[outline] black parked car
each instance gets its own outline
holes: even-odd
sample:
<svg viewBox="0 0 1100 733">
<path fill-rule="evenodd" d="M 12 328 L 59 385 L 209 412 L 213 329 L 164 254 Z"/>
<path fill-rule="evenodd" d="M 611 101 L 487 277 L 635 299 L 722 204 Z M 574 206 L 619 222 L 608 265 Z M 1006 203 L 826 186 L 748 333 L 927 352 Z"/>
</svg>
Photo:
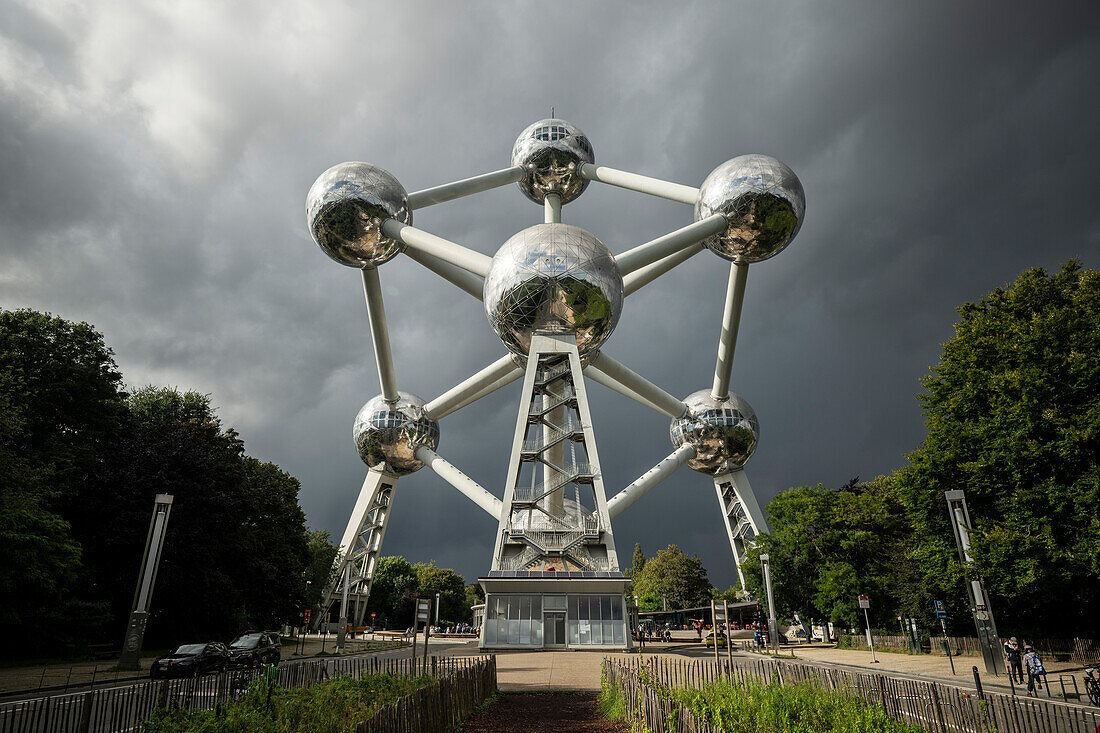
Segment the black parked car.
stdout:
<svg viewBox="0 0 1100 733">
<path fill-rule="evenodd" d="M 167 677 L 181 677 L 196 676 L 208 673 L 225 671 L 229 661 L 229 654 L 225 645 L 219 642 L 183 644 L 170 654 L 157 658 L 151 667 L 150 676 L 154 678 Z"/>
<path fill-rule="evenodd" d="M 241 635 L 230 644 L 228 649 L 229 657 L 229 667 L 234 668 L 243 668 L 256 667 L 262 664 L 278 664 L 281 658 L 281 644 L 279 636 L 276 632 L 249 631 Z"/>
</svg>

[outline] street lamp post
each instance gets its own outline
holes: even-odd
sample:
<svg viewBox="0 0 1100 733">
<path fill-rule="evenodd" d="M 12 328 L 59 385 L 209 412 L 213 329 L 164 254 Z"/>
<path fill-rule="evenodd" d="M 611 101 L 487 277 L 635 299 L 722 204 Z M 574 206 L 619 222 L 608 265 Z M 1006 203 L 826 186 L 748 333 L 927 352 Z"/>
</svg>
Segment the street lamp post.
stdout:
<svg viewBox="0 0 1100 733">
<path fill-rule="evenodd" d="M 162 553 L 167 524 L 173 501 L 173 495 L 158 494 L 155 499 L 154 509 L 149 528 L 131 613 L 118 666 L 124 670 L 139 670 L 143 638 L 148 618 L 150 603 Z"/>
<path fill-rule="evenodd" d="M 778 654 L 778 629 L 772 582 L 770 570 L 770 558 L 768 554 L 761 554 L 760 558 L 764 579 L 769 611 L 769 635 L 776 653 Z"/>
</svg>

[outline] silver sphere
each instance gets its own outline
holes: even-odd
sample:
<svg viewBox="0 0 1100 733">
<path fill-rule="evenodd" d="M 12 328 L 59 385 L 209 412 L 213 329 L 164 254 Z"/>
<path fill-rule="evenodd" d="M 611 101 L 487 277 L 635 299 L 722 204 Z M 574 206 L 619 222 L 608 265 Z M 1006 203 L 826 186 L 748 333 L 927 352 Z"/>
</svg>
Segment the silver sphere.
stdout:
<svg viewBox="0 0 1100 733">
<path fill-rule="evenodd" d="M 532 124 L 521 133 L 514 144 L 510 164 L 522 166 L 526 171 L 526 177 L 518 183 L 527 198 L 542 204 L 547 193 L 554 193 L 559 195 L 563 204 L 576 199 L 585 189 L 590 181 L 580 176 L 581 164 L 594 162 L 593 149 L 587 137 L 576 127 L 562 119 L 550 118 Z"/>
<path fill-rule="evenodd" d="M 793 240 L 802 223 L 805 210 L 805 195 L 801 182 L 792 170 L 777 159 L 765 155 L 753 154 L 736 157 L 717 167 L 704 179 L 695 207 L 694 219 L 698 221 L 717 213 L 725 215 L 729 222 L 727 230 L 708 239 L 705 245 L 727 260 L 750 263 L 763 261 L 779 253 Z"/>
<path fill-rule="evenodd" d="M 307 223 L 314 240 L 329 257 L 342 264 L 357 268 L 375 267 L 391 259 L 402 250 L 401 243 L 383 234 L 381 229 L 384 219 L 392 218 L 405 224 L 411 224 L 412 213 L 408 206 L 407 193 L 395 177 L 382 168 L 361 162 L 347 162 L 332 167 L 319 176 L 307 195 Z"/>
<path fill-rule="evenodd" d="M 696 450 L 696 455 L 687 463 L 692 469 L 713 476 L 720 475 L 744 466 L 756 449 L 759 436 L 759 424 L 754 410 L 744 399 L 731 393 L 726 401 L 715 400 L 709 390 L 702 390 L 689 395 L 684 401 L 688 408 L 687 416 L 671 421 L 670 436 L 675 448 L 690 443 Z"/>
<path fill-rule="evenodd" d="M 505 345 L 514 354 L 525 356 L 529 351 L 532 337 L 536 331 L 570 332 L 575 334 L 581 356 L 600 347 L 612 333 L 620 316 L 623 297 L 623 282 L 610 252 L 595 236 L 575 226 L 556 223 L 535 225 L 519 232 L 507 240 L 494 256 L 484 287 L 484 306 L 490 323 Z"/>
<path fill-rule="evenodd" d="M 423 467 L 423 463 L 415 456 L 416 448 L 423 445 L 434 451 L 439 443 L 439 423 L 424 414 L 424 401 L 415 395 L 399 391 L 399 400 L 394 404 L 387 403 L 381 395 L 373 398 L 362 407 L 354 420 L 353 435 L 357 450 L 362 460 L 372 469 L 385 470 L 399 476 L 413 473 Z"/>
</svg>

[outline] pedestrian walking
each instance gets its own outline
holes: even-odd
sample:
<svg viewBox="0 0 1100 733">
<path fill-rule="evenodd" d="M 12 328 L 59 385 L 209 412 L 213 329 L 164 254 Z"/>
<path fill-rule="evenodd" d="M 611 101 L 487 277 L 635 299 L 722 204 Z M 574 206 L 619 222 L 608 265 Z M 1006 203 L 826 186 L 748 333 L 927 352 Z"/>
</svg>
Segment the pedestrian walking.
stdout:
<svg viewBox="0 0 1100 733">
<path fill-rule="evenodd" d="M 1020 684 L 1024 684 L 1024 677 L 1022 665 L 1022 651 L 1020 648 L 1016 637 L 1011 637 L 1004 645 L 1004 654 L 1010 679 L 1014 677 Z"/>
<path fill-rule="evenodd" d="M 1042 691 L 1042 677 L 1045 673 L 1041 658 L 1031 645 L 1025 645 L 1024 650 L 1023 661 L 1028 673 L 1028 678 L 1027 691 L 1028 696 L 1032 696 L 1036 688 Z"/>
</svg>

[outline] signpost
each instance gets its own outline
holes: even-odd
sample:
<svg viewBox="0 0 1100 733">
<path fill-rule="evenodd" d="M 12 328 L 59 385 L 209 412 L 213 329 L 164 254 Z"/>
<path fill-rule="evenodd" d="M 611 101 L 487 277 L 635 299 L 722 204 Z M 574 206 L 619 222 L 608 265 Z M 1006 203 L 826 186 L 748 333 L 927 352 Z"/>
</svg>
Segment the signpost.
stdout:
<svg viewBox="0 0 1100 733">
<path fill-rule="evenodd" d="M 878 663 L 874 650 L 873 642 L 873 638 L 869 621 L 868 610 L 870 606 L 869 596 L 865 595 L 861 595 L 858 597 L 859 607 L 864 610 L 866 627 L 866 633 L 868 642 L 872 656 L 872 663 Z"/>
<path fill-rule="evenodd" d="M 953 660 L 953 656 L 951 652 L 945 622 L 947 615 L 946 606 L 944 600 L 933 600 L 933 606 L 936 617 L 940 620 L 943 637 L 942 645 L 944 653 L 948 656 L 953 676 L 955 675 L 955 670 Z"/>
<path fill-rule="evenodd" d="M 719 632 L 720 624 L 723 626 L 724 634 L 726 640 L 727 658 L 732 660 L 732 648 L 728 626 L 729 622 L 728 602 L 724 600 L 720 602 L 712 599 L 712 626 L 716 664 L 719 662 Z"/>
<path fill-rule="evenodd" d="M 430 634 L 430 628 L 432 607 L 433 603 L 431 598 L 418 598 L 417 602 L 416 625 L 419 626 L 420 621 L 424 621 L 424 645 L 423 658 L 427 660 L 428 642 Z M 415 644 L 415 634 L 414 636 L 414 646 Z"/>
<path fill-rule="evenodd" d="M 988 598 L 983 589 L 981 578 L 974 573 L 967 585 L 978 639 L 987 672 L 995 675 L 1007 672 L 1001 648 L 993 614 Z M 964 492 L 960 490 L 945 491 L 949 517 L 955 538 L 960 559 L 965 567 L 972 569 L 974 560 L 970 550 L 971 545 L 969 534 L 972 524 L 965 498 Z"/>
<path fill-rule="evenodd" d="M 778 629 L 770 569 L 770 556 L 762 553 L 759 557 L 761 564 L 765 585 L 769 609 L 769 636 L 770 640 L 774 646 L 774 653 L 778 655 Z"/>
</svg>

